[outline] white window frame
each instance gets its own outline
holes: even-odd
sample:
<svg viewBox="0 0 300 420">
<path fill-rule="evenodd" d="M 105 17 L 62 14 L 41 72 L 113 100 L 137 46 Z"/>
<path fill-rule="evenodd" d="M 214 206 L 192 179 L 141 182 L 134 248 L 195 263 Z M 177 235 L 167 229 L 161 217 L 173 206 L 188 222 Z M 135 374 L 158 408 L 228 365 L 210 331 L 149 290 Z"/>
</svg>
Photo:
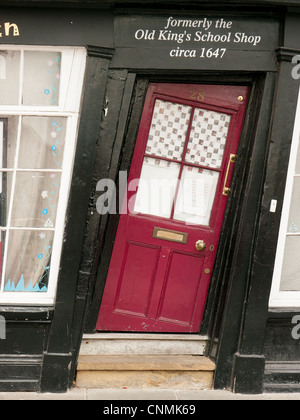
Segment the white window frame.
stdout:
<svg viewBox="0 0 300 420">
<path fill-rule="evenodd" d="M 0 118 L 10 116 L 16 116 L 65 117 L 67 122 L 64 156 L 61 169 L 47 171 L 52 172 L 61 173 L 61 183 L 57 211 L 56 224 L 55 228 L 10 228 L 8 219 L 8 227 L 0 229 L 4 231 L 20 230 L 39 231 L 54 231 L 54 238 L 52 247 L 51 266 L 49 276 L 48 292 L 4 292 L 4 278 L 1 283 L 0 292 L 0 304 L 19 304 L 52 305 L 55 301 L 58 277 L 65 225 L 65 218 L 69 195 L 76 147 L 79 116 L 81 104 L 82 92 L 85 70 L 87 53 L 85 48 L 75 47 L 15 46 L 1 45 L 0 50 L 10 50 L 21 51 L 20 70 L 20 79 L 22 79 L 24 63 L 24 51 L 60 52 L 62 56 L 60 92 L 58 106 L 25 106 L 21 104 L 23 80 L 20 80 L 19 105 L 9 106 L 0 106 Z M 17 163 L 15 161 L 15 168 L 7 170 L 5 167 L 0 172 L 6 172 L 10 171 L 16 174 L 19 168 L 16 167 Z M 48 172 L 44 169 L 26 169 L 21 172 L 31 171 L 29 172 Z M 17 151 L 20 146 L 20 126 L 17 142 Z M 15 175 L 13 178 L 12 193 L 14 193 Z M 6 262 L 4 257 L 4 271 Z"/>
<path fill-rule="evenodd" d="M 300 236 L 299 234 L 288 233 L 289 218 L 295 177 L 300 176 L 300 174 L 296 174 L 296 170 L 298 150 L 300 146 L 300 90 L 299 88 L 298 101 L 291 150 L 284 201 L 279 236 L 273 278 L 272 286 L 269 304 L 270 308 L 300 308 L 300 291 L 281 291 L 280 288 L 282 271 L 283 267 L 286 241 L 287 236 Z M 300 265 L 300 258 L 299 260 L 299 267 Z"/>
</svg>

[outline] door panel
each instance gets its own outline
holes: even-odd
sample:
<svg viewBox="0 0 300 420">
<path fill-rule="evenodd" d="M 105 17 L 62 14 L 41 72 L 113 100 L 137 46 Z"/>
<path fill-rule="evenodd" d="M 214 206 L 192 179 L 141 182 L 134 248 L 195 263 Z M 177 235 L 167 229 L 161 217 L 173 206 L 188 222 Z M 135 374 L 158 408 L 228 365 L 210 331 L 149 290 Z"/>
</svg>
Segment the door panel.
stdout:
<svg viewBox="0 0 300 420">
<path fill-rule="evenodd" d="M 195 303 L 199 286 L 199 279 L 201 276 L 203 266 L 204 258 L 187 253 L 181 253 L 176 251 L 171 253 L 170 258 L 169 265 L 161 297 L 161 300 L 157 318 L 161 321 L 168 322 L 173 322 L 188 327 L 191 323 L 194 311 Z"/>
<path fill-rule="evenodd" d="M 148 91 L 128 180 L 128 192 L 124 201 L 97 325 L 97 330 L 167 332 L 199 332 L 215 259 L 234 168 L 235 161 L 249 93 L 249 87 L 231 86 L 151 84 Z"/>
<path fill-rule="evenodd" d="M 146 316 L 147 310 L 149 303 L 149 299 L 156 273 L 159 254 L 159 249 L 160 248 L 143 244 L 128 242 L 125 253 L 116 294 L 115 307 L 115 312 L 142 316 Z"/>
</svg>

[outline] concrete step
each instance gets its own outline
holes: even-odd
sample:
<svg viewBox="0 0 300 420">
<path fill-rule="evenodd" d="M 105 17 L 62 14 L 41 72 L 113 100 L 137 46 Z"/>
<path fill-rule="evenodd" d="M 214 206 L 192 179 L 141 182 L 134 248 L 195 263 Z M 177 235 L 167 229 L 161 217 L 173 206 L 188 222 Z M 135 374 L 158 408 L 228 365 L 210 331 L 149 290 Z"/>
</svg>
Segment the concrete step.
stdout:
<svg viewBox="0 0 300 420">
<path fill-rule="evenodd" d="M 215 364 L 209 359 L 203 356 L 175 355 L 115 355 L 111 356 L 97 355 L 80 355 L 79 359 L 77 373 L 76 386 L 80 388 L 121 389 L 125 388 L 132 389 L 138 388 L 147 389 L 153 388 L 197 390 L 212 389 Z"/>
<path fill-rule="evenodd" d="M 208 339 L 206 336 L 201 336 L 194 334 L 190 335 L 174 334 L 131 334 L 97 333 L 99 334 L 84 335 L 81 346 L 80 355 L 122 355 L 126 354 L 131 355 L 161 355 L 165 354 L 184 355 L 204 355 Z"/>
</svg>

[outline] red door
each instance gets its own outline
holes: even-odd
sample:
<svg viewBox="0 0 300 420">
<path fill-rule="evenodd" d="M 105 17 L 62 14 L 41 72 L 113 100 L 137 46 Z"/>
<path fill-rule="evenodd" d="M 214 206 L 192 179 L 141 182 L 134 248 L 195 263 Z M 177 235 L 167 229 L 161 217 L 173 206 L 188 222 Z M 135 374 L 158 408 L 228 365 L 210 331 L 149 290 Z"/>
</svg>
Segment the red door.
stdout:
<svg viewBox="0 0 300 420">
<path fill-rule="evenodd" d="M 226 205 L 249 93 L 249 87 L 230 86 L 164 84 L 151 84 L 147 95 L 128 181 L 128 191 L 123 206 L 96 330 L 159 332 L 199 332 L 214 264 Z"/>
</svg>

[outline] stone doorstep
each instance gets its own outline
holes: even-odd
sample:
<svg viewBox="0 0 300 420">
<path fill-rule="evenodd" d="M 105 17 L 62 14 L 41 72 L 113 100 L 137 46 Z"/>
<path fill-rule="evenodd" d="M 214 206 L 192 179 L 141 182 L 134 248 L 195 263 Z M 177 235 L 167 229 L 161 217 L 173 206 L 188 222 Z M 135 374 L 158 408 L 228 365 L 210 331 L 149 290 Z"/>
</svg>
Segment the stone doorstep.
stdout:
<svg viewBox="0 0 300 420">
<path fill-rule="evenodd" d="M 119 334 L 99 333 L 91 335 L 84 335 L 81 346 L 80 355 L 122 355 L 126 354 L 131 355 L 156 355 L 170 354 L 177 355 L 196 355 L 203 356 L 205 352 L 206 347 L 209 337 L 196 335 L 164 334 L 139 334 L 127 333 Z"/>
<path fill-rule="evenodd" d="M 214 374 L 208 371 L 203 372 L 187 371 L 101 371 L 80 371 L 77 373 L 76 386 L 77 388 L 113 390 L 114 389 L 152 389 L 185 390 L 212 390 Z"/>
<path fill-rule="evenodd" d="M 201 336 L 197 334 L 160 334 L 152 333 L 148 334 L 140 333 L 102 333 L 89 334 L 83 334 L 83 340 L 105 340 L 109 339 L 120 340 L 152 340 L 183 341 L 199 341 L 208 340 L 208 336 Z"/>
<path fill-rule="evenodd" d="M 184 356 L 156 355 L 152 356 L 146 355 L 125 355 L 119 356 L 115 355 L 111 356 L 88 356 L 80 355 L 78 363 L 77 371 L 215 371 L 215 364 L 209 359 L 203 356 Z"/>
<path fill-rule="evenodd" d="M 140 356 L 125 355 L 121 356 L 80 356 L 77 373 L 76 386 L 80 388 L 121 389 L 125 388 L 132 389 L 136 388 L 147 389 L 173 389 L 196 390 L 212 389 L 215 365 L 210 359 L 202 356 L 172 356 L 168 355 L 162 356 Z"/>
</svg>

